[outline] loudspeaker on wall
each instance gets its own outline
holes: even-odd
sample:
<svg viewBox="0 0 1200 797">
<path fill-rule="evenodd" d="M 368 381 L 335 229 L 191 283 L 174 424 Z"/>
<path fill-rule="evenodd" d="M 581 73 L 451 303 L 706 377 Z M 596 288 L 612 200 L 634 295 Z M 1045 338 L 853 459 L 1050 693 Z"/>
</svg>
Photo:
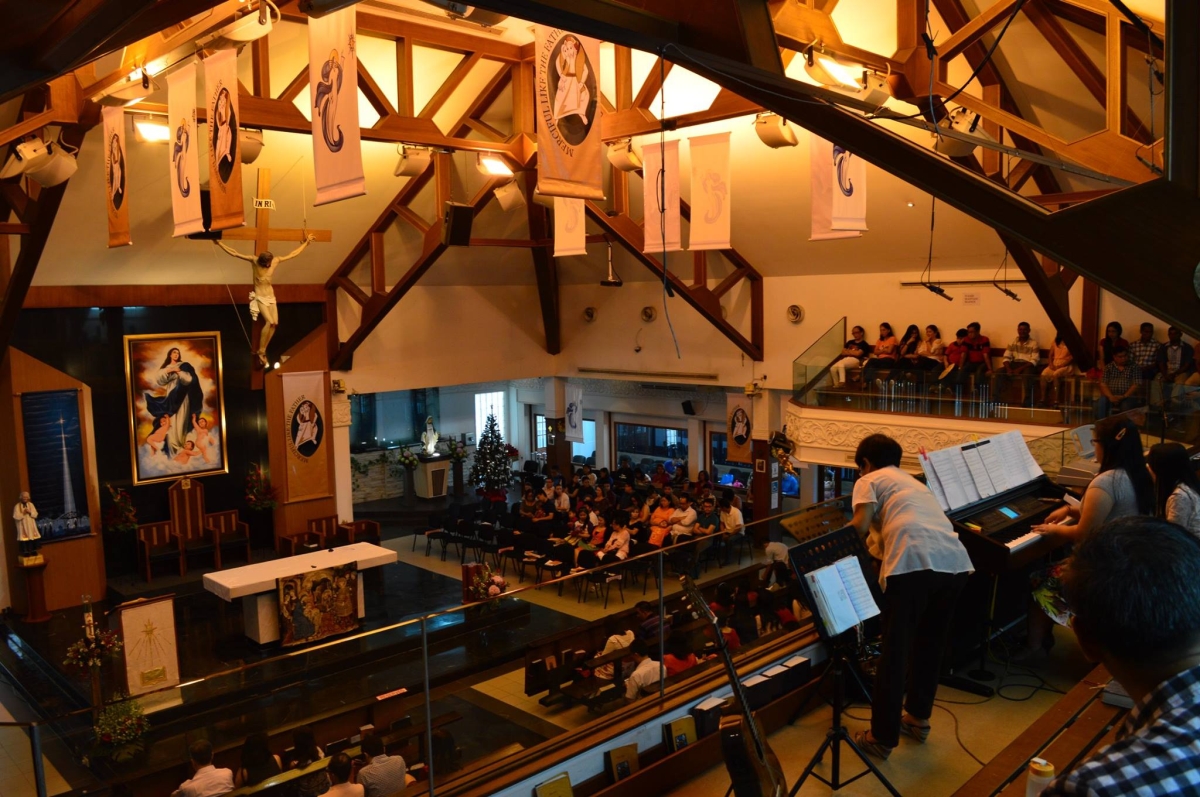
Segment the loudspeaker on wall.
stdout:
<svg viewBox="0 0 1200 797">
<path fill-rule="evenodd" d="M 451 246 L 468 246 L 470 242 L 474 213 L 473 208 L 469 205 L 447 201 L 444 207 L 442 238 L 444 244 Z"/>
<path fill-rule="evenodd" d="M 696 413 L 693 402 L 690 400 L 686 400 L 682 402 L 682 409 L 684 414 L 690 416 L 694 416 Z"/>
</svg>

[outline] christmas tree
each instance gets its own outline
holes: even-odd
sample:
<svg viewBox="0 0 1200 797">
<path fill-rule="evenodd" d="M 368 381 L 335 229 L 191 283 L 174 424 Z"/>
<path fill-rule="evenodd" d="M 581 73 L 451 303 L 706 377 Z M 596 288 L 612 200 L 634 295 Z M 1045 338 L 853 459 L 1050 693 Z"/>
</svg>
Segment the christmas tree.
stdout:
<svg viewBox="0 0 1200 797">
<path fill-rule="evenodd" d="M 511 476 L 509 455 L 494 414 L 489 414 L 482 434 L 478 442 L 474 457 L 474 463 L 469 474 L 469 481 L 489 493 L 506 490 Z"/>
</svg>

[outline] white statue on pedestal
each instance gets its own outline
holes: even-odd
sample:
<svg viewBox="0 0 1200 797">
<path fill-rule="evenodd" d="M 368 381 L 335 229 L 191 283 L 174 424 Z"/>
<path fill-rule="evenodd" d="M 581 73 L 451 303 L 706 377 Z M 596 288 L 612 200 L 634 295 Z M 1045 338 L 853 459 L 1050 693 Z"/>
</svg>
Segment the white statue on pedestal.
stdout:
<svg viewBox="0 0 1200 797">
<path fill-rule="evenodd" d="M 433 424 L 433 419 L 430 415 L 426 421 L 426 431 L 422 434 L 421 439 L 424 449 L 424 453 L 431 456 L 435 454 L 435 449 L 440 437 Z"/>
<path fill-rule="evenodd" d="M 32 503 L 28 492 L 22 491 L 20 495 L 20 499 L 13 511 L 13 517 L 16 523 L 19 546 L 19 555 L 22 558 L 38 556 L 38 547 L 41 535 L 36 522 L 38 515 L 36 508 Z"/>
</svg>

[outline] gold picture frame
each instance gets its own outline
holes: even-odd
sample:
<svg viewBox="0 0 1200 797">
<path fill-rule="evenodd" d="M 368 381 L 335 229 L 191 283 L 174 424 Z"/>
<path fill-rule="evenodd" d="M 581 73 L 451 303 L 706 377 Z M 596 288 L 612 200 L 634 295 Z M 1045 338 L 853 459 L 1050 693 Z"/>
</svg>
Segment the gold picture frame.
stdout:
<svg viewBox="0 0 1200 797">
<path fill-rule="evenodd" d="M 125 376 L 130 426 L 130 446 L 134 485 L 228 473 L 228 457 L 220 332 L 209 331 L 193 333 L 125 335 L 124 340 Z"/>
</svg>

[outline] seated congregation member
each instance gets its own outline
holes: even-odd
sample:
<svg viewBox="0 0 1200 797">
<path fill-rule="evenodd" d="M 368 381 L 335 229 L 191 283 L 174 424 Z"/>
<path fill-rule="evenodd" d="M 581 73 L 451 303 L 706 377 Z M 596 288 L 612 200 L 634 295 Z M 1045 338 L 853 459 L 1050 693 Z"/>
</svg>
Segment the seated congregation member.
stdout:
<svg viewBox="0 0 1200 797">
<path fill-rule="evenodd" d="M 870 730 L 856 734 L 855 741 L 865 752 L 885 760 L 898 744 L 901 731 L 924 743 L 928 735 L 943 653 L 946 646 L 957 599 L 973 569 L 965 548 L 928 487 L 900 469 L 901 445 L 886 435 L 873 434 L 860 441 L 854 457 L 861 475 L 854 485 L 852 526 L 867 539 L 868 552 L 879 562 L 879 580 L 884 590 L 881 624 L 882 647 L 873 692 Z"/>
<path fill-rule="evenodd" d="M 1129 343 L 1122 337 L 1123 327 L 1119 322 L 1113 321 L 1106 325 L 1105 334 L 1098 345 L 1097 354 L 1097 363 L 1102 368 L 1112 362 L 1114 353 L 1117 348 L 1123 348 L 1128 349 Z"/>
<path fill-rule="evenodd" d="M 172 797 L 221 797 L 234 789 L 233 774 L 228 768 L 217 768 L 212 765 L 213 749 L 211 743 L 203 739 L 192 743 L 189 747 L 189 761 L 193 776 L 185 781 L 172 793 Z"/>
<path fill-rule="evenodd" d="M 912 323 L 906 330 L 897 349 L 897 363 L 906 369 L 915 370 L 920 367 L 918 354 L 917 350 L 923 338 L 919 327 Z"/>
<path fill-rule="evenodd" d="M 738 507 L 733 505 L 732 501 L 727 497 L 723 497 L 720 502 L 721 532 L 731 535 L 744 533 L 744 519 L 741 511 Z"/>
<path fill-rule="evenodd" d="M 981 334 L 981 325 L 977 322 L 971 322 L 967 327 L 967 335 L 963 343 L 966 350 L 966 358 L 962 369 L 964 378 L 975 375 L 977 387 L 982 377 L 986 375 L 990 377 L 993 373 L 993 367 L 991 357 L 991 343 L 989 338 Z"/>
<path fill-rule="evenodd" d="M 671 482 L 671 475 L 667 471 L 663 463 L 659 463 L 655 468 L 654 472 L 650 478 L 651 483 L 661 488 Z"/>
<path fill-rule="evenodd" d="M 238 788 L 259 783 L 268 778 L 278 774 L 282 771 L 282 763 L 280 757 L 271 753 L 268 744 L 268 735 L 260 732 L 249 735 L 243 743 L 241 751 L 241 764 L 234 777 L 234 786 Z"/>
<path fill-rule="evenodd" d="M 703 491 L 712 489 L 712 483 L 709 475 L 706 470 L 699 470 L 695 481 L 690 484 L 690 489 L 693 494 L 698 494 Z"/>
<path fill-rule="evenodd" d="M 676 544 L 683 540 L 689 539 L 693 535 L 698 513 L 691 505 L 691 499 L 688 494 L 684 493 L 679 496 L 677 509 L 671 518 L 671 538 L 672 544 Z"/>
<path fill-rule="evenodd" d="M 1142 384 L 1138 369 L 1129 363 L 1128 349 L 1118 347 L 1113 353 L 1113 361 L 1105 366 L 1102 377 L 1097 386 L 1101 394 L 1095 404 L 1095 414 L 1098 419 L 1106 418 L 1114 412 L 1122 413 L 1137 407 L 1142 403 Z"/>
<path fill-rule="evenodd" d="M 732 507 L 736 508 L 740 511 L 742 508 L 742 501 L 740 496 L 730 487 L 727 487 L 722 490 L 721 498 L 728 501 Z"/>
<path fill-rule="evenodd" d="M 649 526 L 649 535 L 647 541 L 651 546 L 661 547 L 669 534 L 675 514 L 669 495 L 664 494 L 659 497 L 659 505 L 651 514 Z"/>
<path fill-rule="evenodd" d="M 713 600 L 709 602 L 709 607 L 715 615 L 722 616 L 732 613 L 735 607 L 735 591 L 732 585 L 727 582 L 721 582 L 717 586 Z"/>
<path fill-rule="evenodd" d="M 841 353 L 841 357 L 831 365 L 831 378 L 833 387 L 838 388 L 845 386 L 847 369 L 856 370 L 861 368 L 871 352 L 871 347 L 865 340 L 865 330 L 860 326 L 854 326 L 851 331 L 852 338 L 847 340 Z"/>
<path fill-rule="evenodd" d="M 327 770 L 332 787 L 325 793 L 330 797 L 364 797 L 365 793 L 363 785 L 351 782 L 353 767 L 351 760 L 346 753 L 340 752 L 331 757 Z"/>
<path fill-rule="evenodd" d="M 570 512 L 572 504 L 570 496 L 565 491 L 562 485 L 560 484 L 554 487 L 553 503 L 555 513 L 564 519 Z"/>
<path fill-rule="evenodd" d="M 1184 446 L 1178 443 L 1160 443 L 1151 447 L 1147 457 L 1147 462 L 1155 487 L 1157 516 L 1183 527 L 1200 539 L 1200 481 Z"/>
<path fill-rule="evenodd" d="M 604 648 L 596 654 L 597 658 L 607 655 L 616 651 L 630 647 L 636 639 L 633 629 L 626 628 L 622 630 L 616 630 L 608 636 Z M 615 665 L 620 663 L 608 662 L 597 667 L 593 672 L 594 676 L 602 680 L 610 681 L 614 680 L 615 672 Z"/>
<path fill-rule="evenodd" d="M 309 726 L 300 726 L 293 730 L 293 749 L 288 764 L 288 769 L 302 769 L 324 758 L 324 752 L 316 743 L 313 729 Z M 326 770 L 319 769 L 292 780 L 291 797 L 315 797 L 328 791 L 330 784 Z"/>
<path fill-rule="evenodd" d="M 997 380 L 997 394 L 1002 393 L 1010 378 L 1022 379 L 1035 375 L 1041 358 L 1040 345 L 1036 339 L 1031 336 L 1031 327 L 1027 321 L 1018 323 L 1017 337 L 1009 343 L 1002 358 L 1001 373 Z M 1022 380 L 1019 400 L 1022 404 L 1028 393 L 1027 386 Z"/>
<path fill-rule="evenodd" d="M 1182 342 L 1182 331 L 1172 325 L 1168 330 L 1168 342 L 1160 349 L 1158 359 L 1158 367 L 1166 385 L 1181 385 L 1200 384 L 1200 378 L 1191 381 L 1195 375 L 1195 364 L 1193 348 Z"/>
<path fill-rule="evenodd" d="M 631 541 L 631 533 L 629 527 L 629 513 L 623 510 L 618 510 L 613 517 L 613 523 L 614 529 L 601 549 L 595 553 L 595 558 L 601 563 L 608 564 L 615 561 L 622 561 L 629 557 Z"/>
<path fill-rule="evenodd" d="M 873 346 L 872 354 L 863 365 L 863 381 L 865 389 L 870 389 L 875 381 L 878 370 L 894 368 L 897 364 L 897 351 L 899 347 L 899 342 L 894 333 L 890 324 L 885 322 L 880 324 L 878 342 Z"/>
<path fill-rule="evenodd" d="M 1039 402 L 1045 405 L 1049 399 L 1048 394 L 1053 385 L 1057 393 L 1057 383 L 1063 378 L 1073 376 L 1076 372 L 1073 356 L 1060 335 L 1056 335 L 1053 344 L 1049 350 L 1048 364 L 1040 375 L 1040 389 Z"/>
<path fill-rule="evenodd" d="M 405 787 L 407 770 L 405 760 L 399 755 L 387 755 L 385 749 L 382 736 L 372 733 L 363 738 L 362 747 L 365 763 L 357 772 L 354 779 L 365 791 L 365 797 L 389 797 L 402 793 Z"/>
<path fill-rule="evenodd" d="M 698 662 L 696 655 L 689 649 L 686 638 L 676 632 L 666 643 L 663 663 L 667 678 L 672 677 L 696 666 Z"/>
<path fill-rule="evenodd" d="M 940 337 L 940 329 L 935 325 L 930 325 L 925 328 L 924 336 L 919 343 L 916 350 L 916 358 L 913 364 L 918 370 L 939 372 L 945 368 L 945 353 L 946 347 Z"/>
<path fill-rule="evenodd" d="M 638 638 L 657 645 L 660 629 L 664 637 L 669 636 L 671 631 L 671 621 L 670 616 L 664 619 L 660 617 L 657 606 L 645 601 L 639 601 L 635 606 L 635 614 L 638 624 Z"/>
<path fill-rule="evenodd" d="M 665 677 L 665 671 L 662 665 L 651 658 L 649 646 L 643 641 L 638 639 L 630 647 L 630 659 L 633 665 L 633 669 L 626 681 L 626 699 L 630 701 L 655 691 L 659 688 L 660 679 Z"/>
<path fill-rule="evenodd" d="M 531 487 L 527 486 L 522 490 L 522 498 L 519 509 L 519 516 L 532 519 L 540 505 L 534 491 Z"/>
<path fill-rule="evenodd" d="M 616 504 L 616 509 L 631 512 L 636 511 L 639 507 L 639 502 L 635 492 L 633 484 L 627 481 L 623 481 L 618 489 Z"/>
<path fill-rule="evenodd" d="M 1140 325 L 1139 338 L 1129 344 L 1130 363 L 1139 371 L 1140 378 L 1143 382 L 1154 379 L 1159 374 L 1158 359 L 1163 345 L 1154 338 L 1154 327 L 1152 323 L 1146 322 Z"/>
<path fill-rule="evenodd" d="M 1101 527 L 1079 545 L 1063 585 L 1074 612 L 1073 626 L 1081 648 L 1089 660 L 1102 663 L 1136 703 L 1113 741 L 1052 782 L 1041 794 L 1045 796 L 1086 795 L 1093 797 L 1192 795 L 1200 794 L 1200 579 L 1200 543 L 1177 526 L 1155 519 L 1137 517 L 1120 520 Z"/>
<path fill-rule="evenodd" d="M 1154 489 L 1143 455 L 1140 434 L 1135 424 L 1128 417 L 1111 417 L 1096 422 L 1093 433 L 1096 459 L 1100 462 L 1099 474 L 1090 482 L 1078 509 L 1064 505 L 1047 515 L 1045 523 L 1031 527 L 1033 532 L 1071 543 L 1079 543 L 1106 523 L 1134 515 L 1152 515 L 1154 510 Z M 1033 575 L 1033 599 L 1040 611 L 1032 607 L 1028 614 L 1026 648 L 1011 657 L 1017 661 L 1044 658 L 1054 644 L 1053 629 L 1055 623 L 1069 627 L 1071 612 L 1061 592 L 1062 578 L 1072 565 L 1068 558 Z"/>
<path fill-rule="evenodd" d="M 968 333 L 967 328 L 961 328 L 955 332 L 955 339 L 945 349 L 945 365 L 943 369 L 943 374 L 938 377 L 939 386 L 943 389 L 948 389 L 953 385 L 963 384 L 967 375 L 966 366 L 968 362 L 968 350 L 966 344 Z"/>
</svg>

